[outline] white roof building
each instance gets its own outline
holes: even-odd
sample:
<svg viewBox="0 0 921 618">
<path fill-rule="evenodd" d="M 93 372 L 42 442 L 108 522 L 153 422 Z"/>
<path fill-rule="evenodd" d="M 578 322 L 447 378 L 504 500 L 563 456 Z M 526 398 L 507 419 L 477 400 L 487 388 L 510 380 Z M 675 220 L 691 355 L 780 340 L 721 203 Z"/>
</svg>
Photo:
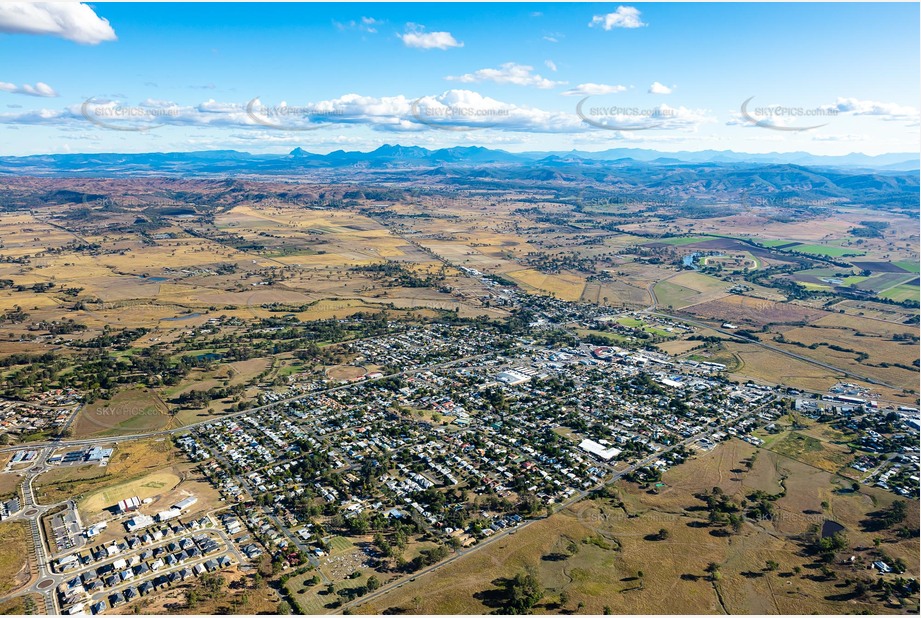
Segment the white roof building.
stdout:
<svg viewBox="0 0 921 618">
<path fill-rule="evenodd" d="M 194 496 L 190 496 L 176 503 L 172 507 L 173 509 L 181 511 L 188 509 L 196 503 L 198 499 Z"/>
<path fill-rule="evenodd" d="M 149 526 L 154 523 L 154 518 L 148 515 L 140 514 L 135 516 L 126 522 L 126 526 L 129 532 L 135 532 L 135 531 Z"/>
<path fill-rule="evenodd" d="M 613 447 L 607 448 L 599 443 L 589 439 L 585 439 L 579 444 L 579 448 L 606 461 L 608 461 L 621 453 L 621 450 Z"/>
<path fill-rule="evenodd" d="M 528 382 L 532 378 L 516 370 L 510 370 L 499 373 L 496 377 L 496 379 L 504 383 L 512 386 Z"/>
<path fill-rule="evenodd" d="M 158 521 L 162 522 L 170 520 L 180 516 L 181 511 L 174 509 L 168 509 L 170 510 L 163 511 L 157 514 Z"/>
</svg>

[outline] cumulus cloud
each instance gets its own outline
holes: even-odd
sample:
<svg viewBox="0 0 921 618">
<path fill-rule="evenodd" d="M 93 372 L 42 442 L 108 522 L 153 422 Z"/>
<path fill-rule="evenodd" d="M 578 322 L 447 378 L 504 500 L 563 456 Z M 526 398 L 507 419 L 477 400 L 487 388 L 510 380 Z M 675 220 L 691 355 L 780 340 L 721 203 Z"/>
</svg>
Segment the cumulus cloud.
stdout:
<svg viewBox="0 0 921 618">
<path fill-rule="evenodd" d="M 21 94 L 39 97 L 58 97 L 59 95 L 52 87 L 42 82 L 38 82 L 34 85 L 24 84 L 21 87 L 11 83 L 4 82 L 0 82 L 0 91 L 3 91 L 16 94 Z"/>
<path fill-rule="evenodd" d="M 457 41 L 451 33 L 445 31 L 431 32 L 425 32 L 424 26 L 410 23 L 406 27 L 406 32 L 397 35 L 407 47 L 422 49 L 438 49 L 445 50 L 450 48 L 463 47 L 463 43 Z"/>
<path fill-rule="evenodd" d="M 730 119 L 725 123 L 730 126 L 739 126 L 769 128 L 784 131 L 801 131 L 823 127 L 843 118 L 870 117 L 889 122 L 905 122 L 907 127 L 917 126 L 919 121 L 919 110 L 913 107 L 899 104 L 852 98 L 839 97 L 833 105 L 808 106 L 774 103 L 766 105 L 750 103 L 754 97 L 750 97 L 742 105 L 739 111 L 732 111 Z"/>
<path fill-rule="evenodd" d="M 316 140 L 332 131 L 337 133 L 348 127 L 365 127 L 373 131 L 415 133 L 424 138 L 426 133 L 438 130 L 451 131 L 490 130 L 490 134 L 506 132 L 511 135 L 540 134 L 576 135 L 605 129 L 628 131 L 640 125 L 658 129 L 695 130 L 700 124 L 711 121 L 704 111 L 662 106 L 653 109 L 584 107 L 581 117 L 575 108 L 567 111 L 553 111 L 501 101 L 467 89 L 451 89 L 436 95 L 413 97 L 402 95 L 375 97 L 352 93 L 330 99 L 307 103 L 269 103 L 256 99 L 243 103 L 210 99 L 195 105 L 180 105 L 168 100 L 148 99 L 134 105 L 120 100 L 100 97 L 61 109 L 15 110 L 0 114 L 0 124 L 13 127 L 31 125 L 55 126 L 65 130 L 86 128 L 90 125 L 106 129 L 137 131 L 168 127 L 231 129 L 259 134 L 296 135 L 298 131 L 319 130 Z"/>
<path fill-rule="evenodd" d="M 545 61 L 545 66 L 547 66 L 551 71 L 556 72 L 558 69 L 557 65 L 551 60 L 550 61 L 549 59 Z"/>
<path fill-rule="evenodd" d="M 666 95 L 672 93 L 674 87 L 669 87 L 662 84 L 657 81 L 651 84 L 648 90 L 648 93 L 653 94 Z"/>
<path fill-rule="evenodd" d="M 515 132 L 560 133 L 585 131 L 585 127 L 574 113 L 550 111 L 499 101 L 469 90 L 453 89 L 436 96 L 411 98 L 404 95 L 373 97 L 352 93 L 335 98 L 306 104 L 266 103 L 256 99 L 247 103 L 222 102 L 211 99 L 196 105 L 178 105 L 172 102 L 149 99 L 135 105 L 101 97 L 60 109 L 23 110 L 0 114 L 0 124 L 11 126 L 36 125 L 58 126 L 64 129 L 90 123 L 109 128 L 123 127 L 128 130 L 165 126 L 231 128 L 265 131 L 266 127 L 293 132 L 309 129 L 326 128 L 333 130 L 338 126 L 365 126 L 377 131 L 398 132 L 420 132 L 443 128 L 454 130 L 492 128 Z"/>
<path fill-rule="evenodd" d="M 584 83 L 560 93 L 565 96 L 590 96 L 597 95 L 614 94 L 626 91 L 627 87 L 620 85 L 613 85 L 590 83 Z"/>
<path fill-rule="evenodd" d="M 94 45 L 106 41 L 113 41 L 118 38 L 107 20 L 98 16 L 91 7 L 83 3 L 65 2 L 54 3 L 2 2 L 0 6 L 0 32 L 4 33 L 46 35 L 55 36 L 82 44 Z"/>
<path fill-rule="evenodd" d="M 430 127 L 463 129 L 468 128 L 495 128 L 513 132 L 564 133 L 583 130 L 575 114 L 544 110 L 502 102 L 469 90 L 456 89 L 447 91 L 437 96 L 423 97 L 413 102 L 411 107 L 412 119 Z"/>
<path fill-rule="evenodd" d="M 533 67 L 512 62 L 502 64 L 499 68 L 486 68 L 470 73 L 459 76 L 448 76 L 444 79 L 466 83 L 489 81 L 500 84 L 507 84 L 523 86 L 533 86 L 543 89 L 552 88 L 559 85 L 565 84 L 565 82 L 556 82 L 543 77 L 533 72 Z"/>
<path fill-rule="evenodd" d="M 834 110 L 840 113 L 849 114 L 857 116 L 878 116 L 888 120 L 912 119 L 917 118 L 919 112 L 915 108 L 898 104 L 839 97 L 834 105 L 825 106 L 824 109 Z"/>
<path fill-rule="evenodd" d="M 628 132 L 649 130 L 696 131 L 701 125 L 715 123 L 716 119 L 712 117 L 708 110 L 687 108 L 682 106 L 674 107 L 663 104 L 649 108 L 644 108 L 622 105 L 599 105 L 585 104 L 583 99 L 576 107 L 577 113 L 586 124 L 599 129 Z"/>
<path fill-rule="evenodd" d="M 592 20 L 588 25 L 592 27 L 598 26 L 607 31 L 617 28 L 627 28 L 629 29 L 642 27 L 648 25 L 641 20 L 641 14 L 639 10 L 634 7 L 628 6 L 619 6 L 615 12 L 604 15 L 599 15 L 593 16 Z"/>
</svg>

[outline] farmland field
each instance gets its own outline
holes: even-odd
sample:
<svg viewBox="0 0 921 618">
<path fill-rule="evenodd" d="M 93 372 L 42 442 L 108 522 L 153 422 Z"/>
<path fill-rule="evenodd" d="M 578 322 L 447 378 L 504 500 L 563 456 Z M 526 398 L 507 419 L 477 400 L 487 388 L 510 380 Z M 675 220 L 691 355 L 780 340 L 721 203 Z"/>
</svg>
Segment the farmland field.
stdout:
<svg viewBox="0 0 921 618">
<path fill-rule="evenodd" d="M 917 260 L 905 260 L 896 262 L 895 263 L 897 266 L 909 272 L 916 273 L 921 272 L 921 263 Z"/>
<path fill-rule="evenodd" d="M 917 285 L 901 284 L 890 288 L 880 293 L 882 297 L 898 302 L 901 302 L 907 300 L 919 300 L 919 286 Z"/>
<path fill-rule="evenodd" d="M 864 251 L 847 247 L 810 244 L 798 244 L 788 248 L 799 252 L 831 257 L 856 256 L 862 256 L 866 254 Z"/>
<path fill-rule="evenodd" d="M 779 303 L 775 301 L 738 296 L 730 296 L 716 300 L 684 307 L 684 311 L 703 318 L 743 324 L 748 324 L 760 326 L 765 324 L 782 323 L 810 322 L 824 316 L 824 312 L 788 303 Z"/>
</svg>

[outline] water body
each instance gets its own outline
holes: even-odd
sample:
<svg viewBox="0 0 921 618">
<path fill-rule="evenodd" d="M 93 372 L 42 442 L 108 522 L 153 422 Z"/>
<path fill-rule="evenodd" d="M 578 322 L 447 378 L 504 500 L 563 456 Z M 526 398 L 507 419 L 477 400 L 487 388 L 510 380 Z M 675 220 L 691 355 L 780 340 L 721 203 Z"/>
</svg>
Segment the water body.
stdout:
<svg viewBox="0 0 921 618">
<path fill-rule="evenodd" d="M 169 279 L 165 277 L 146 277 L 140 276 L 137 278 L 139 278 L 145 281 L 152 282 L 158 282 L 156 283 L 165 282 L 169 280 Z"/>
<path fill-rule="evenodd" d="M 694 270 L 699 270 L 699 267 L 696 263 L 696 258 L 701 254 L 696 252 L 688 255 L 683 258 L 682 261 L 683 266 L 692 268 Z"/>
<path fill-rule="evenodd" d="M 163 318 L 162 321 L 181 321 L 197 317 L 201 315 L 200 313 L 189 313 L 191 314 L 186 314 L 169 318 Z"/>
</svg>

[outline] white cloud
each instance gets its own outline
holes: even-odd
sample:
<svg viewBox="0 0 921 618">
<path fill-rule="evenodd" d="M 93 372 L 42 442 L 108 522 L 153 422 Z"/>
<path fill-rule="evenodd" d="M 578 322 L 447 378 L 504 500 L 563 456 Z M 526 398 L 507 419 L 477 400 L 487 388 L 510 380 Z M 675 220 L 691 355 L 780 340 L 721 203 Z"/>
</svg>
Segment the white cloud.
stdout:
<svg viewBox="0 0 921 618">
<path fill-rule="evenodd" d="M 377 131 L 402 132 L 421 132 L 444 128 L 455 130 L 490 128 L 511 132 L 560 133 L 580 132 L 588 129 L 574 113 L 543 110 L 499 101 L 469 90 L 452 89 L 435 96 L 409 98 L 404 95 L 372 97 L 351 93 L 332 99 L 305 104 L 265 103 L 257 100 L 248 104 L 222 102 L 211 99 L 199 104 L 180 106 L 168 101 L 147 100 L 137 105 L 130 105 L 117 100 L 98 98 L 80 105 L 73 105 L 58 109 L 22 110 L 0 114 L 0 125 L 16 127 L 30 125 L 56 126 L 61 128 L 84 127 L 88 122 L 109 128 L 162 126 L 232 128 L 263 132 L 270 126 L 287 135 L 309 128 L 333 130 L 345 126 L 365 126 Z"/>
<path fill-rule="evenodd" d="M 577 116 L 571 113 L 550 111 L 507 103 L 490 98 L 473 91 L 454 89 L 433 97 L 424 97 L 413 102 L 411 109 L 411 118 L 420 124 L 444 128 L 494 128 L 512 132 L 561 133 L 577 132 L 585 130 Z"/>
<path fill-rule="evenodd" d="M 545 60 L 545 64 L 551 71 L 556 72 L 558 69 L 557 65 L 551 60 Z"/>
<path fill-rule="evenodd" d="M 586 123 L 595 127 L 615 131 L 631 132 L 648 130 L 696 132 L 702 124 L 716 124 L 716 119 L 710 115 L 709 110 L 687 108 L 682 106 L 674 107 L 663 104 L 649 108 L 618 105 L 614 106 L 587 105 L 583 106 L 579 102 L 580 116 Z"/>
<path fill-rule="evenodd" d="M 826 106 L 822 109 L 833 110 L 843 114 L 874 116 L 882 117 L 887 120 L 914 119 L 918 117 L 919 112 L 915 108 L 894 103 L 879 102 L 868 100 L 861 100 L 854 98 L 845 98 L 839 97 L 834 105 Z"/>
<path fill-rule="evenodd" d="M 93 45 L 106 41 L 113 41 L 118 38 L 107 20 L 98 16 L 91 7 L 83 3 L 67 2 L 46 3 L 4 2 L 0 4 L 0 32 L 7 33 L 45 35 L 57 36 L 77 43 Z"/>
<path fill-rule="evenodd" d="M 496 100 L 471 90 L 454 89 L 420 98 L 402 95 L 374 97 L 351 93 L 336 98 L 309 103 L 289 102 L 268 103 L 256 100 L 246 103 L 223 102 L 211 99 L 195 105 L 179 105 L 170 101 L 149 99 L 135 105 L 118 100 L 98 98 L 58 109 L 18 110 L 0 113 L 0 124 L 12 128 L 39 125 L 70 129 L 86 130 L 90 125 L 123 130 L 142 130 L 171 127 L 238 130 L 238 134 L 264 134 L 288 136 L 299 135 L 297 131 L 316 130 L 316 140 L 323 140 L 330 132 L 339 133 L 346 129 L 359 128 L 383 132 L 416 133 L 422 139 L 434 132 L 482 130 L 515 135 L 536 134 L 576 135 L 599 131 L 599 126 L 614 131 L 646 126 L 661 130 L 696 131 L 700 124 L 712 122 L 705 111 L 662 106 L 647 110 L 585 106 L 581 118 L 575 108 L 565 111 L 548 110 Z M 586 117 L 596 122 L 586 122 Z"/>
<path fill-rule="evenodd" d="M 372 34 L 377 33 L 377 27 L 385 22 L 381 20 L 369 17 L 363 17 L 358 21 L 353 20 L 343 23 L 333 21 L 334 25 L 341 31 L 353 29 Z"/>
<path fill-rule="evenodd" d="M 835 104 L 815 106 L 792 105 L 777 103 L 766 105 L 751 102 L 752 97 L 746 100 L 739 111 L 731 111 L 731 118 L 725 123 L 729 126 L 771 128 L 783 131 L 803 131 L 829 125 L 841 119 L 853 119 L 860 116 L 873 118 L 886 122 L 903 122 L 908 127 L 917 127 L 919 122 L 919 112 L 916 108 L 899 104 L 839 97 Z M 831 136 L 827 141 L 838 141 Z"/>
<path fill-rule="evenodd" d="M 648 93 L 653 94 L 667 95 L 672 93 L 674 87 L 669 87 L 662 84 L 657 81 L 651 84 L 648 90 Z"/>
<path fill-rule="evenodd" d="M 551 33 L 543 36 L 543 40 L 553 43 L 557 43 L 564 39 L 565 35 L 558 33 Z"/>
<path fill-rule="evenodd" d="M 499 68 L 487 68 L 459 76 L 448 76 L 444 79 L 466 83 L 489 81 L 501 84 L 509 84 L 523 86 L 533 86 L 544 89 L 551 88 L 565 83 L 550 80 L 532 72 L 534 67 L 524 65 L 520 65 L 513 62 L 503 63 Z"/>
<path fill-rule="evenodd" d="M 626 91 L 627 87 L 620 85 L 613 85 L 590 83 L 585 83 L 560 93 L 565 96 L 587 96 L 613 94 Z"/>
<path fill-rule="evenodd" d="M 457 41 L 451 33 L 443 31 L 435 32 L 425 32 L 424 27 L 416 24 L 409 23 L 406 27 L 406 32 L 402 34 L 397 35 L 407 47 L 422 49 L 438 49 L 445 50 L 450 48 L 463 47 L 463 43 Z"/>
<path fill-rule="evenodd" d="M 629 29 L 642 27 L 647 25 L 641 19 L 639 10 L 634 7 L 626 6 L 619 6 L 615 12 L 604 15 L 599 15 L 593 16 L 592 20 L 588 25 L 591 27 L 599 26 L 608 31 L 614 28 L 627 28 Z"/>
<path fill-rule="evenodd" d="M 0 91 L 39 97 L 56 97 L 60 95 L 50 86 L 42 82 L 38 82 L 34 85 L 24 84 L 21 87 L 11 83 L 0 82 Z"/>
</svg>

